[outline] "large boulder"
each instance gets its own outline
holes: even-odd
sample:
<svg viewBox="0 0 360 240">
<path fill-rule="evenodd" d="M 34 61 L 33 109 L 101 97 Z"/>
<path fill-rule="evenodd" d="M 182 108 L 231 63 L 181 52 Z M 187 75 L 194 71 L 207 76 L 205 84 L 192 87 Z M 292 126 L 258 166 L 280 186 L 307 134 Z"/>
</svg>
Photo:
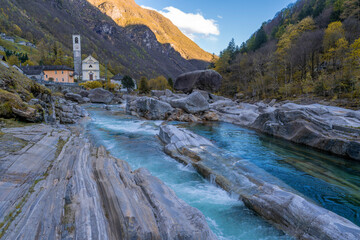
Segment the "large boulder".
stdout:
<svg viewBox="0 0 360 240">
<path fill-rule="evenodd" d="M 66 93 L 65 95 L 65 99 L 76 102 L 80 103 L 80 104 L 85 102 L 82 96 L 78 94 L 70 93 Z"/>
<path fill-rule="evenodd" d="M 85 90 L 81 90 L 79 94 L 83 97 L 88 97 L 89 93 L 89 91 Z"/>
<path fill-rule="evenodd" d="M 207 111 L 209 109 L 209 105 L 207 101 L 204 97 L 200 92 L 193 92 L 193 93 L 186 97 L 185 98 L 175 99 L 170 101 L 171 106 L 175 108 L 180 108 L 186 111 L 186 112 L 194 114 L 195 113 Z"/>
<path fill-rule="evenodd" d="M 177 90 L 182 91 L 186 93 L 189 93 L 194 89 L 204 90 L 209 92 L 213 92 L 219 90 L 222 80 L 222 76 L 217 72 L 213 70 L 198 70 L 200 71 L 196 71 L 183 74 L 177 77 L 174 84 L 174 89 Z"/>
<path fill-rule="evenodd" d="M 113 100 L 114 96 L 112 93 L 104 89 L 100 88 L 98 88 L 90 90 L 88 97 L 92 103 L 103 103 L 107 104 L 111 102 Z"/>
<path fill-rule="evenodd" d="M 145 97 L 140 97 L 133 101 L 127 103 L 127 112 L 130 113 L 136 113 L 139 117 L 144 117 L 151 120 L 164 120 L 168 118 L 174 110 L 171 106 L 171 105 L 165 102 L 160 101 L 153 98 Z"/>
</svg>

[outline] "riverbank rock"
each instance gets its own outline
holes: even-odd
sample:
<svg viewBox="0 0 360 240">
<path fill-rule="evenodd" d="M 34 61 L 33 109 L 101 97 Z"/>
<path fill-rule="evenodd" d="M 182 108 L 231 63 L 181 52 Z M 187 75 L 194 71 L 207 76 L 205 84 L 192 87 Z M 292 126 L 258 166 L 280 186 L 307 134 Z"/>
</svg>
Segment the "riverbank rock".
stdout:
<svg viewBox="0 0 360 240">
<path fill-rule="evenodd" d="M 96 88 L 89 91 L 89 93 L 88 97 L 92 103 L 103 103 L 108 104 L 113 100 L 114 96 L 112 93 L 104 89 L 100 88 Z"/>
<path fill-rule="evenodd" d="M 0 168 L 2 187 L 0 215 L 2 240 L 21 239 L 38 239 L 40 234 L 42 239 L 100 239 L 104 240 L 119 239 L 141 239 L 148 240 L 177 239 L 195 240 L 199 239 L 210 240 L 217 239 L 209 227 L 205 218 L 200 211 L 190 206 L 176 196 L 174 192 L 161 181 L 144 169 L 132 170 L 127 162 L 111 157 L 104 147 L 94 148 L 83 135 L 82 129 L 74 127 L 74 134 L 65 128 L 59 129 L 46 125 L 34 125 L 29 127 L 8 129 L 2 129 L 3 133 L 22 136 L 25 146 L 14 154 L 5 155 L 0 162 Z"/>
<path fill-rule="evenodd" d="M 31 122 L 37 123 L 43 121 L 43 119 L 42 112 L 40 112 L 36 109 L 31 107 L 26 107 L 26 109 L 24 110 L 18 109 L 14 107 L 12 107 L 12 112 L 18 117 L 26 121 Z"/>
<path fill-rule="evenodd" d="M 65 99 L 76 102 L 80 104 L 85 103 L 85 101 L 81 95 L 72 93 L 66 93 L 65 95 Z"/>
<path fill-rule="evenodd" d="M 190 73 L 185 73 L 177 77 L 174 84 L 174 89 L 180 91 L 182 91 L 186 93 L 189 93 L 194 89 L 204 90 L 209 92 L 213 92 L 219 90 L 220 86 L 221 86 L 222 78 L 220 74 L 213 70 L 198 70 L 200 71 L 188 72 Z"/>
<path fill-rule="evenodd" d="M 360 131 L 350 126 L 358 126 L 360 122 L 358 119 L 351 117 L 347 118 L 346 116 L 353 111 L 349 110 L 322 106 L 304 106 L 293 104 L 286 104 L 281 107 L 273 111 L 261 114 L 259 116 L 250 127 L 271 135 L 283 138 L 290 141 L 306 145 L 333 153 L 339 155 L 349 157 L 356 160 L 360 160 L 360 143 L 357 138 L 360 136 Z"/>
<path fill-rule="evenodd" d="M 187 130 L 168 125 L 164 125 L 160 127 L 159 137 L 165 145 L 165 152 L 182 163 L 186 164 L 191 164 L 200 174 L 208 179 L 212 179 L 219 186 L 230 193 L 239 195 L 241 200 L 251 209 L 278 228 L 299 239 L 321 239 L 336 240 L 341 239 L 352 240 L 356 240 L 360 238 L 360 228 L 348 220 L 315 204 L 301 195 L 281 181 L 246 160 L 232 157 L 228 154 L 215 146 L 206 139 Z"/>
<path fill-rule="evenodd" d="M 52 108 L 51 115 L 55 118 L 62 124 L 73 124 L 75 123 L 82 118 L 88 116 L 88 114 L 86 110 L 85 110 L 75 102 L 64 100 L 66 99 L 56 97 L 54 100 L 53 109 Z"/>
<path fill-rule="evenodd" d="M 152 97 L 158 97 L 158 98 L 165 95 L 165 91 L 163 90 L 151 90 L 151 92 L 150 92 Z"/>
<path fill-rule="evenodd" d="M 134 113 L 139 116 L 151 120 L 165 120 L 171 115 L 174 110 L 174 108 L 169 104 L 165 102 L 160 101 L 156 99 L 148 97 L 141 97 L 132 101 L 128 101 L 126 107 L 127 113 L 131 114 Z"/>
<path fill-rule="evenodd" d="M 175 108 L 180 108 L 184 110 L 188 113 L 192 113 L 193 114 L 195 113 L 207 111 L 209 109 L 209 105 L 207 101 L 200 92 L 194 92 L 188 96 L 184 98 L 176 99 L 170 101 L 171 106 Z"/>
<path fill-rule="evenodd" d="M 89 91 L 85 90 L 81 90 L 79 94 L 83 97 L 84 97 L 84 98 L 89 96 Z"/>
</svg>

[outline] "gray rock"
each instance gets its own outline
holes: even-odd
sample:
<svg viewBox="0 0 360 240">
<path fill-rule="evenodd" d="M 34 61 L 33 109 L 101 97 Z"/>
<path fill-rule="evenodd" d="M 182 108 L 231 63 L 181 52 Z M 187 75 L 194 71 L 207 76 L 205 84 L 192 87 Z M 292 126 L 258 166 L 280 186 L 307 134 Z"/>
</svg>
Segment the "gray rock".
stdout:
<svg viewBox="0 0 360 240">
<path fill-rule="evenodd" d="M 165 91 L 161 90 L 151 90 L 151 96 L 154 97 L 158 97 L 158 98 L 165 95 Z"/>
<path fill-rule="evenodd" d="M 180 108 L 184 110 L 189 113 L 193 113 L 192 114 L 206 111 L 209 109 L 209 105 L 207 101 L 200 92 L 194 92 L 188 96 L 184 98 L 172 100 L 170 102 L 171 106 L 175 108 Z"/>
<path fill-rule="evenodd" d="M 166 97 L 170 97 L 173 96 L 173 92 L 171 90 L 167 89 L 166 88 L 165 93 Z"/>
<path fill-rule="evenodd" d="M 85 102 L 82 96 L 78 94 L 70 93 L 66 93 L 65 96 L 66 99 L 72 101 L 82 104 L 82 103 L 86 103 Z"/>
<path fill-rule="evenodd" d="M 164 125 L 160 127 L 159 138 L 165 143 L 165 152 L 184 164 L 191 164 L 200 174 L 209 179 L 213 179 L 216 184 L 230 193 L 238 194 L 245 205 L 253 210 L 258 214 L 278 228 L 299 239 L 324 239 L 335 240 L 339 239 L 356 240 L 360 238 L 360 228 L 348 220 L 311 202 L 281 181 L 246 160 L 230 157 L 227 153 L 216 147 L 206 139 L 187 130 L 177 128 L 173 126 Z"/>
<path fill-rule="evenodd" d="M 321 109 L 306 109 L 306 110 L 299 108 L 293 109 L 289 109 L 289 104 L 283 108 L 277 109 L 271 112 L 260 114 L 253 124 L 249 126 L 253 128 L 274 136 L 280 137 L 293 142 L 303 144 L 344 156 L 349 157 L 356 160 L 360 160 L 360 144 L 357 139 L 356 133 L 349 128 L 348 132 L 345 125 L 344 127 L 333 125 L 336 121 L 335 119 L 331 120 L 331 117 L 326 120 L 320 117 L 321 115 L 326 116 L 332 116 L 324 108 L 322 112 Z M 353 132 L 356 136 L 351 136 Z M 339 130 L 343 132 L 338 133 Z"/>
<path fill-rule="evenodd" d="M 271 107 L 275 105 L 276 101 L 276 99 L 272 99 L 270 103 L 269 102 L 269 106 L 271 106 Z"/>
<path fill-rule="evenodd" d="M 88 97 L 89 95 L 89 91 L 85 90 L 81 90 L 79 94 L 83 97 Z"/>
<path fill-rule="evenodd" d="M 198 70 L 200 71 L 188 72 L 190 73 L 185 73 L 177 77 L 174 84 L 174 89 L 185 92 L 185 93 L 189 93 L 194 89 L 204 90 L 209 92 L 213 92 L 219 90 L 220 86 L 221 86 L 222 78 L 220 74 L 213 70 Z"/>
<path fill-rule="evenodd" d="M 160 101 L 153 98 L 145 97 L 140 97 L 133 101 L 129 102 L 127 102 L 127 112 L 130 113 L 135 112 L 138 116 L 148 118 L 146 119 L 155 120 L 164 120 L 168 118 L 174 110 L 171 106 L 171 105 L 165 102 Z"/>
<path fill-rule="evenodd" d="M 61 92 L 65 95 L 68 93 L 69 93 L 71 92 L 67 89 L 65 89 Z"/>
<path fill-rule="evenodd" d="M 224 97 L 215 95 L 210 93 L 209 95 L 210 99 L 214 101 L 214 102 L 222 100 L 226 100 L 226 98 Z"/>
<path fill-rule="evenodd" d="M 113 104 L 121 104 L 123 102 L 122 98 L 116 97 L 114 97 L 112 101 Z"/>
<path fill-rule="evenodd" d="M 95 148 L 83 137 L 82 129 L 76 128 L 73 133 L 66 129 L 59 129 L 44 125 L 37 125 L 29 127 L 3 130 L 8 134 L 14 134 L 24 136 L 30 140 L 21 150 L 2 159 L 1 163 L 2 189 L 0 215 L 7 227 L 2 233 L 2 239 L 6 240 L 15 239 L 37 239 L 41 233 L 41 239 L 142 239 L 146 240 L 175 239 L 193 240 L 197 239 L 212 240 L 216 238 L 208 226 L 205 218 L 200 211 L 190 206 L 176 196 L 174 192 L 162 182 L 144 169 L 132 170 L 126 162 L 115 158 L 109 155 L 104 147 Z"/>
<path fill-rule="evenodd" d="M 98 89 L 94 89 L 90 90 L 88 97 L 92 103 L 103 103 L 107 104 L 111 102 L 114 97 L 114 95 L 110 92 L 106 90 L 101 88 L 96 88 Z"/>
<path fill-rule="evenodd" d="M 207 91 L 195 89 L 195 90 L 192 91 L 195 92 L 199 92 L 201 95 L 202 93 L 202 95 L 206 100 L 207 101 L 211 100 L 210 99 L 209 93 Z"/>
<path fill-rule="evenodd" d="M 18 117 L 26 121 L 31 122 L 39 122 L 43 121 L 43 117 L 42 113 L 37 111 L 37 110 L 31 107 L 27 107 L 25 110 L 14 108 L 16 107 L 12 107 L 12 112 Z"/>
<path fill-rule="evenodd" d="M 37 99 L 32 99 L 27 103 L 30 105 L 36 105 L 41 103 L 41 100 Z"/>
<path fill-rule="evenodd" d="M 227 107 L 231 107 L 237 105 L 234 101 L 230 100 L 220 100 L 215 102 L 211 104 L 210 103 L 210 108 L 213 109 L 217 110 L 221 110 Z"/>
<path fill-rule="evenodd" d="M 90 101 L 91 100 L 87 97 L 83 97 L 84 104 L 85 103 L 89 103 Z"/>
</svg>

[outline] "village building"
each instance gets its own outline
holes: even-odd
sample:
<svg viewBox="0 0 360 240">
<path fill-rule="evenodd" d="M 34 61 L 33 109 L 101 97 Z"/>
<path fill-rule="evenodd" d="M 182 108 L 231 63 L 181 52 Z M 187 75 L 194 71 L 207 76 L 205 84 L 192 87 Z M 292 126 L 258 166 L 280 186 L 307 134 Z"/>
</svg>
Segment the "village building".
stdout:
<svg viewBox="0 0 360 240">
<path fill-rule="evenodd" d="M 122 80 L 124 76 L 120 74 L 117 74 L 115 75 L 110 79 L 112 83 L 119 84 L 121 87 L 122 85 Z"/>
<path fill-rule="evenodd" d="M 56 83 L 74 83 L 74 71 L 72 68 L 65 66 L 44 66 L 43 70 L 44 76 L 44 80 L 47 81 L 52 81 Z"/>
<path fill-rule="evenodd" d="M 120 74 L 118 74 L 114 75 L 111 79 L 111 82 L 115 84 L 118 84 L 119 86 L 119 90 L 123 92 L 127 92 L 127 90 L 128 89 L 124 88 L 122 81 L 124 77 L 124 76 Z M 134 85 L 134 89 L 137 89 L 137 83 L 135 79 L 133 79 Z"/>
<path fill-rule="evenodd" d="M 74 72 L 72 68 L 65 66 L 23 66 L 19 67 L 16 67 L 17 69 L 18 70 L 29 78 L 38 81 L 49 81 L 57 83 L 74 83 Z"/>
<path fill-rule="evenodd" d="M 25 75 L 29 78 L 35 80 L 40 81 L 44 80 L 43 66 L 22 66 L 18 67 L 16 66 L 12 66 L 15 68 L 19 71 Z"/>
<path fill-rule="evenodd" d="M 99 63 L 95 58 L 90 55 L 86 59 L 82 61 L 82 79 L 83 81 L 87 81 L 100 80 L 100 67 Z"/>
</svg>

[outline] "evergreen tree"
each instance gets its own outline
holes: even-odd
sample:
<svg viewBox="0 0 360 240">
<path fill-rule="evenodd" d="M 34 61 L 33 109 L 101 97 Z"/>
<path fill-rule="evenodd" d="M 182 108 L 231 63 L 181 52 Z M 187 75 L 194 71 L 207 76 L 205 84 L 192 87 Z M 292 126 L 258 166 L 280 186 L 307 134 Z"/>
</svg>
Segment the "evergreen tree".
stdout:
<svg viewBox="0 0 360 240">
<path fill-rule="evenodd" d="M 149 92 L 149 89 L 148 82 L 147 78 L 143 76 L 144 77 L 141 77 L 139 85 L 139 92 L 143 94 L 145 94 Z"/>
<path fill-rule="evenodd" d="M 172 78 L 168 78 L 168 84 L 171 88 L 172 89 L 173 89 L 174 83 L 173 84 L 173 79 Z"/>
<path fill-rule="evenodd" d="M 263 44 L 267 42 L 267 36 L 263 27 L 263 25 L 258 31 L 256 34 L 255 40 L 254 43 L 253 48 L 252 50 L 254 51 L 260 48 Z"/>
<path fill-rule="evenodd" d="M 122 83 L 123 87 L 127 89 L 129 91 L 135 88 L 134 80 L 131 77 L 127 75 L 126 74 L 122 80 Z"/>
</svg>

